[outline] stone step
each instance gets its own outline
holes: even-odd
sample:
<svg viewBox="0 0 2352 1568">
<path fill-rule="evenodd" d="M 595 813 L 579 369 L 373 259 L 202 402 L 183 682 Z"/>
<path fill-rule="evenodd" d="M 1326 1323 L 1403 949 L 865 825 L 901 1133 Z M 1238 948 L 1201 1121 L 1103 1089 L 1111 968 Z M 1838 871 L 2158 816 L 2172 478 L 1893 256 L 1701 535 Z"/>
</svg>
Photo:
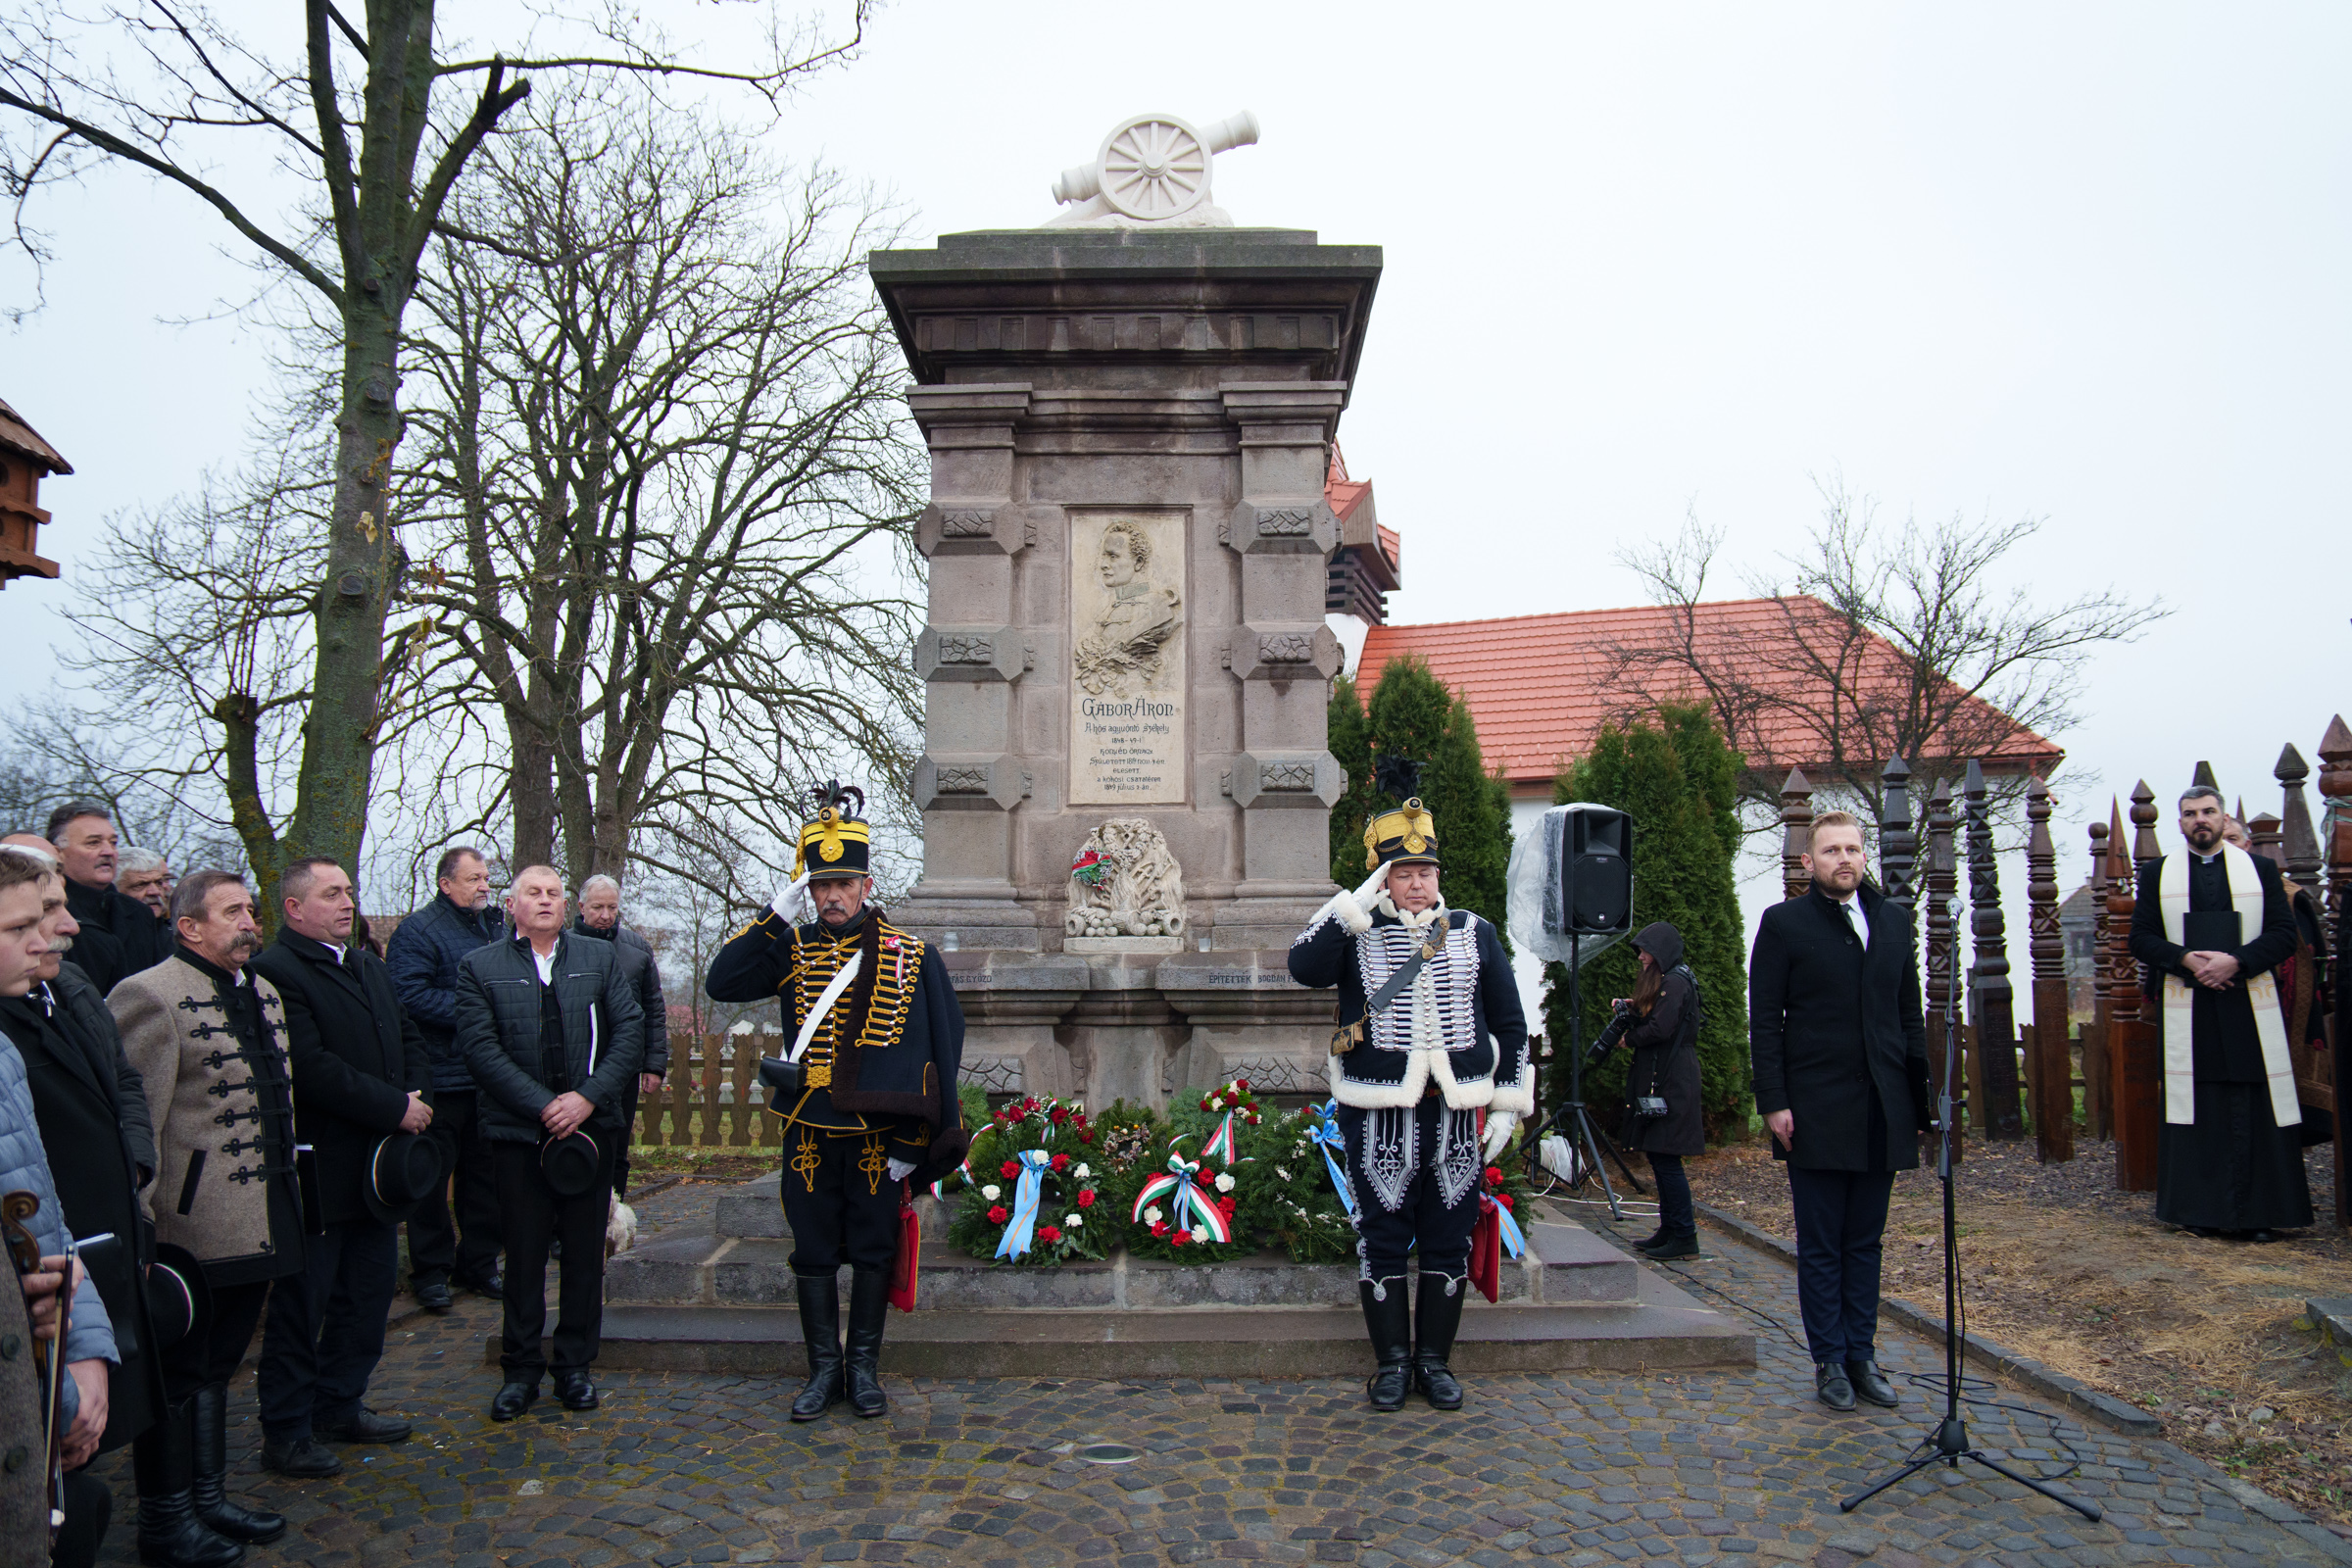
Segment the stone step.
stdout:
<svg viewBox="0 0 2352 1568">
<path fill-rule="evenodd" d="M 881 1362 L 885 1374 L 946 1378 L 1322 1377 L 1366 1375 L 1372 1364 L 1360 1310 L 1318 1307 L 1258 1308 L 1240 1318 L 1227 1307 L 1137 1309 L 950 1310 L 926 1302 L 926 1309 L 890 1315 Z M 1699 1303 L 1655 1274 L 1641 1273 L 1636 1299 L 1610 1304 L 1492 1306 L 1475 1294 L 1465 1311 L 1450 1364 L 1463 1373 L 1544 1373 L 1593 1369 L 1636 1371 L 1754 1366 L 1755 1337 L 1744 1325 Z M 599 1366 L 611 1369 L 804 1376 L 806 1363 L 797 1310 L 778 1306 L 612 1304 L 604 1312 Z M 485 1358 L 494 1365 L 502 1348 L 496 1334 L 488 1339 Z"/>
<path fill-rule="evenodd" d="M 999 1266 L 935 1241 L 922 1248 L 917 1316 L 930 1307 L 950 1311 L 1072 1310 L 1154 1311 L 1175 1307 L 1354 1308 L 1358 1299 L 1355 1264 L 1298 1265 L 1273 1252 L 1215 1264 L 1182 1264 L 1116 1253 L 1108 1260 L 1040 1268 Z M 608 1302 L 754 1307 L 791 1304 L 796 1295 L 786 1239 L 692 1235 L 659 1238 L 608 1262 L 605 1293 Z M 1503 1263 L 1500 1303 L 1520 1307 L 1634 1302 L 1642 1273 L 1632 1258 L 1578 1225 L 1541 1222 L 1528 1228 L 1529 1257 Z"/>
</svg>

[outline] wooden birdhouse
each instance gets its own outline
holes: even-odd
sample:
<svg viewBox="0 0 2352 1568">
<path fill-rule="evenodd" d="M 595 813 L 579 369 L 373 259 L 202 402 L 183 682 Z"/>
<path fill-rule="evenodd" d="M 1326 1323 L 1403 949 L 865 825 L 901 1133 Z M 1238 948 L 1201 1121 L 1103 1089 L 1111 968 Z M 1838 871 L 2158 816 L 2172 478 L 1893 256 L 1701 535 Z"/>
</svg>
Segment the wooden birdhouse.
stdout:
<svg viewBox="0 0 2352 1568">
<path fill-rule="evenodd" d="M 60 564 L 37 554 L 38 528 L 50 520 L 50 514 L 38 505 L 39 482 L 51 474 L 72 474 L 73 466 L 4 401 L 0 401 L 0 588 L 13 578 L 27 575 L 58 578 Z"/>
</svg>

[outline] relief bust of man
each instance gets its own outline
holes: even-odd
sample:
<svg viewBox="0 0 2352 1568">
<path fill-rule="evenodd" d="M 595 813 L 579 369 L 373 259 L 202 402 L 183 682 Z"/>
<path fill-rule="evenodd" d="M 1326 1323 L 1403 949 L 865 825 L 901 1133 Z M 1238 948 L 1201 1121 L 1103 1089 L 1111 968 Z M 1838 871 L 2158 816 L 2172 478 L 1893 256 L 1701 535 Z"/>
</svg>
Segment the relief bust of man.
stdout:
<svg viewBox="0 0 2352 1568">
<path fill-rule="evenodd" d="M 1122 519 L 1104 527 L 1095 572 L 1103 589 L 1093 613 L 1094 629 L 1079 639 L 1075 651 L 1076 676 L 1081 687 L 1091 694 L 1124 697 L 1161 685 L 1161 648 L 1180 627 L 1180 594 L 1151 578 L 1152 544 L 1144 528 Z"/>
</svg>

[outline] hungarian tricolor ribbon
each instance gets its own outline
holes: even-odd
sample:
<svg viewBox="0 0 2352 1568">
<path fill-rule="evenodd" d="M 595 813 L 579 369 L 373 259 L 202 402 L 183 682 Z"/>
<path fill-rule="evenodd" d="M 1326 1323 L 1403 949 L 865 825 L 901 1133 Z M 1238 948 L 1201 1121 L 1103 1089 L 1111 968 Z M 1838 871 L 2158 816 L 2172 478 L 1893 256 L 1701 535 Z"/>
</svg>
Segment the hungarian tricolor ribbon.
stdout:
<svg viewBox="0 0 2352 1568">
<path fill-rule="evenodd" d="M 1482 1202 L 1496 1215 L 1501 1244 L 1510 1257 L 1517 1258 L 1523 1255 L 1526 1250 L 1524 1235 L 1516 1221 L 1509 1205 L 1499 1202 L 1492 1196 L 1481 1193 Z"/>
<path fill-rule="evenodd" d="M 1163 1196 L 1169 1199 L 1169 1224 L 1174 1227 L 1194 1228 L 1187 1223 L 1188 1212 L 1218 1244 L 1232 1241 L 1230 1225 L 1214 1198 L 1195 1182 L 1200 1167 L 1198 1162 L 1186 1160 L 1180 1151 L 1170 1154 L 1167 1171 L 1150 1178 L 1140 1191 L 1131 1216 L 1136 1223 L 1143 1223 L 1144 1210 Z"/>
<path fill-rule="evenodd" d="M 1022 1150 L 1016 1155 L 1021 1167 L 1016 1186 L 1012 1216 L 994 1255 L 998 1258 L 1017 1258 L 1029 1250 L 1042 1196 L 1043 1173 L 1050 1167 L 1051 1155 L 1044 1150 Z"/>
<path fill-rule="evenodd" d="M 1229 1109 L 1225 1114 L 1215 1134 L 1200 1152 L 1202 1159 L 1217 1158 L 1227 1165 L 1235 1163 L 1237 1151 L 1235 1145 L 1234 1112 Z"/>
<path fill-rule="evenodd" d="M 934 1198 L 944 1200 L 944 1177 L 930 1185 L 930 1192 Z M 958 1165 L 957 1172 L 964 1177 L 966 1184 L 970 1186 L 970 1170 L 968 1158 Z"/>
<path fill-rule="evenodd" d="M 1334 1188 L 1348 1213 L 1352 1216 L 1356 1211 L 1350 1184 L 1346 1177 L 1341 1162 L 1345 1152 L 1345 1139 L 1336 1122 L 1336 1100 L 1327 1102 L 1322 1114 L 1310 1123 L 1308 1137 L 1320 1152 L 1328 1169 Z"/>
</svg>

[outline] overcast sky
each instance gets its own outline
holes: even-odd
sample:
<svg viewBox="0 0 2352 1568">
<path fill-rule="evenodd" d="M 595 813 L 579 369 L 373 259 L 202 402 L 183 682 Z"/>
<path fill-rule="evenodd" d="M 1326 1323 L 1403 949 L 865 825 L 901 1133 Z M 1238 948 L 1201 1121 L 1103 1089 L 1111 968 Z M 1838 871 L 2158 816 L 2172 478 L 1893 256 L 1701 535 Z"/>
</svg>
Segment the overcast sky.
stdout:
<svg viewBox="0 0 2352 1568">
<path fill-rule="evenodd" d="M 2253 810 L 2278 808 L 2269 768 L 2285 740 L 2309 756 L 2342 694 L 2352 545 L 2343 500 L 2352 417 L 2351 9 L 2341 5 L 1346 6 L 1268 3 L 1122 8 L 902 0 L 881 12 L 862 57 L 806 91 L 773 132 L 779 149 L 870 178 L 901 202 L 913 234 L 1035 224 L 1054 213 L 1049 186 L 1120 118 L 1150 108 L 1202 122 L 1252 109 L 1264 138 L 1216 160 L 1216 198 L 1238 220 L 1387 248 L 1344 447 L 1405 546 L 1397 620 L 1455 619 L 1638 603 L 1612 552 L 1697 515 L 1725 529 L 1734 565 L 1768 566 L 1817 516 L 1816 474 L 1879 497 L 1885 515 L 2044 515 L 2048 529 L 2013 580 L 2043 598 L 2111 586 L 2179 611 L 2136 645 L 2103 653 L 2060 785 L 2070 825 L 2141 776 L 2169 795 L 2203 756 Z M 221 313 L 254 285 L 219 220 L 186 196 L 121 172 L 38 200 L 32 216 L 56 238 L 45 312 L 0 341 L 0 391 L 80 469 L 48 485 L 44 551 L 73 567 L 112 511 L 163 502 L 237 452 L 270 342 Z M 26 581 L 6 592 L 10 646 L 29 653 L 65 629 L 47 614 L 65 589 Z M 270 45 L 293 43 L 288 7 L 222 3 Z M 220 173 L 267 211 L 288 190 L 263 168 L 230 160 Z M 42 685 L 27 660 L 9 661 L 0 693 Z M 2061 844 L 2069 886 L 2084 860 L 2074 825 Z M 660 8 L 687 25 L 714 24 L 705 9 Z M 8 264 L 0 287 L 22 298 L 28 274 Z"/>
</svg>

